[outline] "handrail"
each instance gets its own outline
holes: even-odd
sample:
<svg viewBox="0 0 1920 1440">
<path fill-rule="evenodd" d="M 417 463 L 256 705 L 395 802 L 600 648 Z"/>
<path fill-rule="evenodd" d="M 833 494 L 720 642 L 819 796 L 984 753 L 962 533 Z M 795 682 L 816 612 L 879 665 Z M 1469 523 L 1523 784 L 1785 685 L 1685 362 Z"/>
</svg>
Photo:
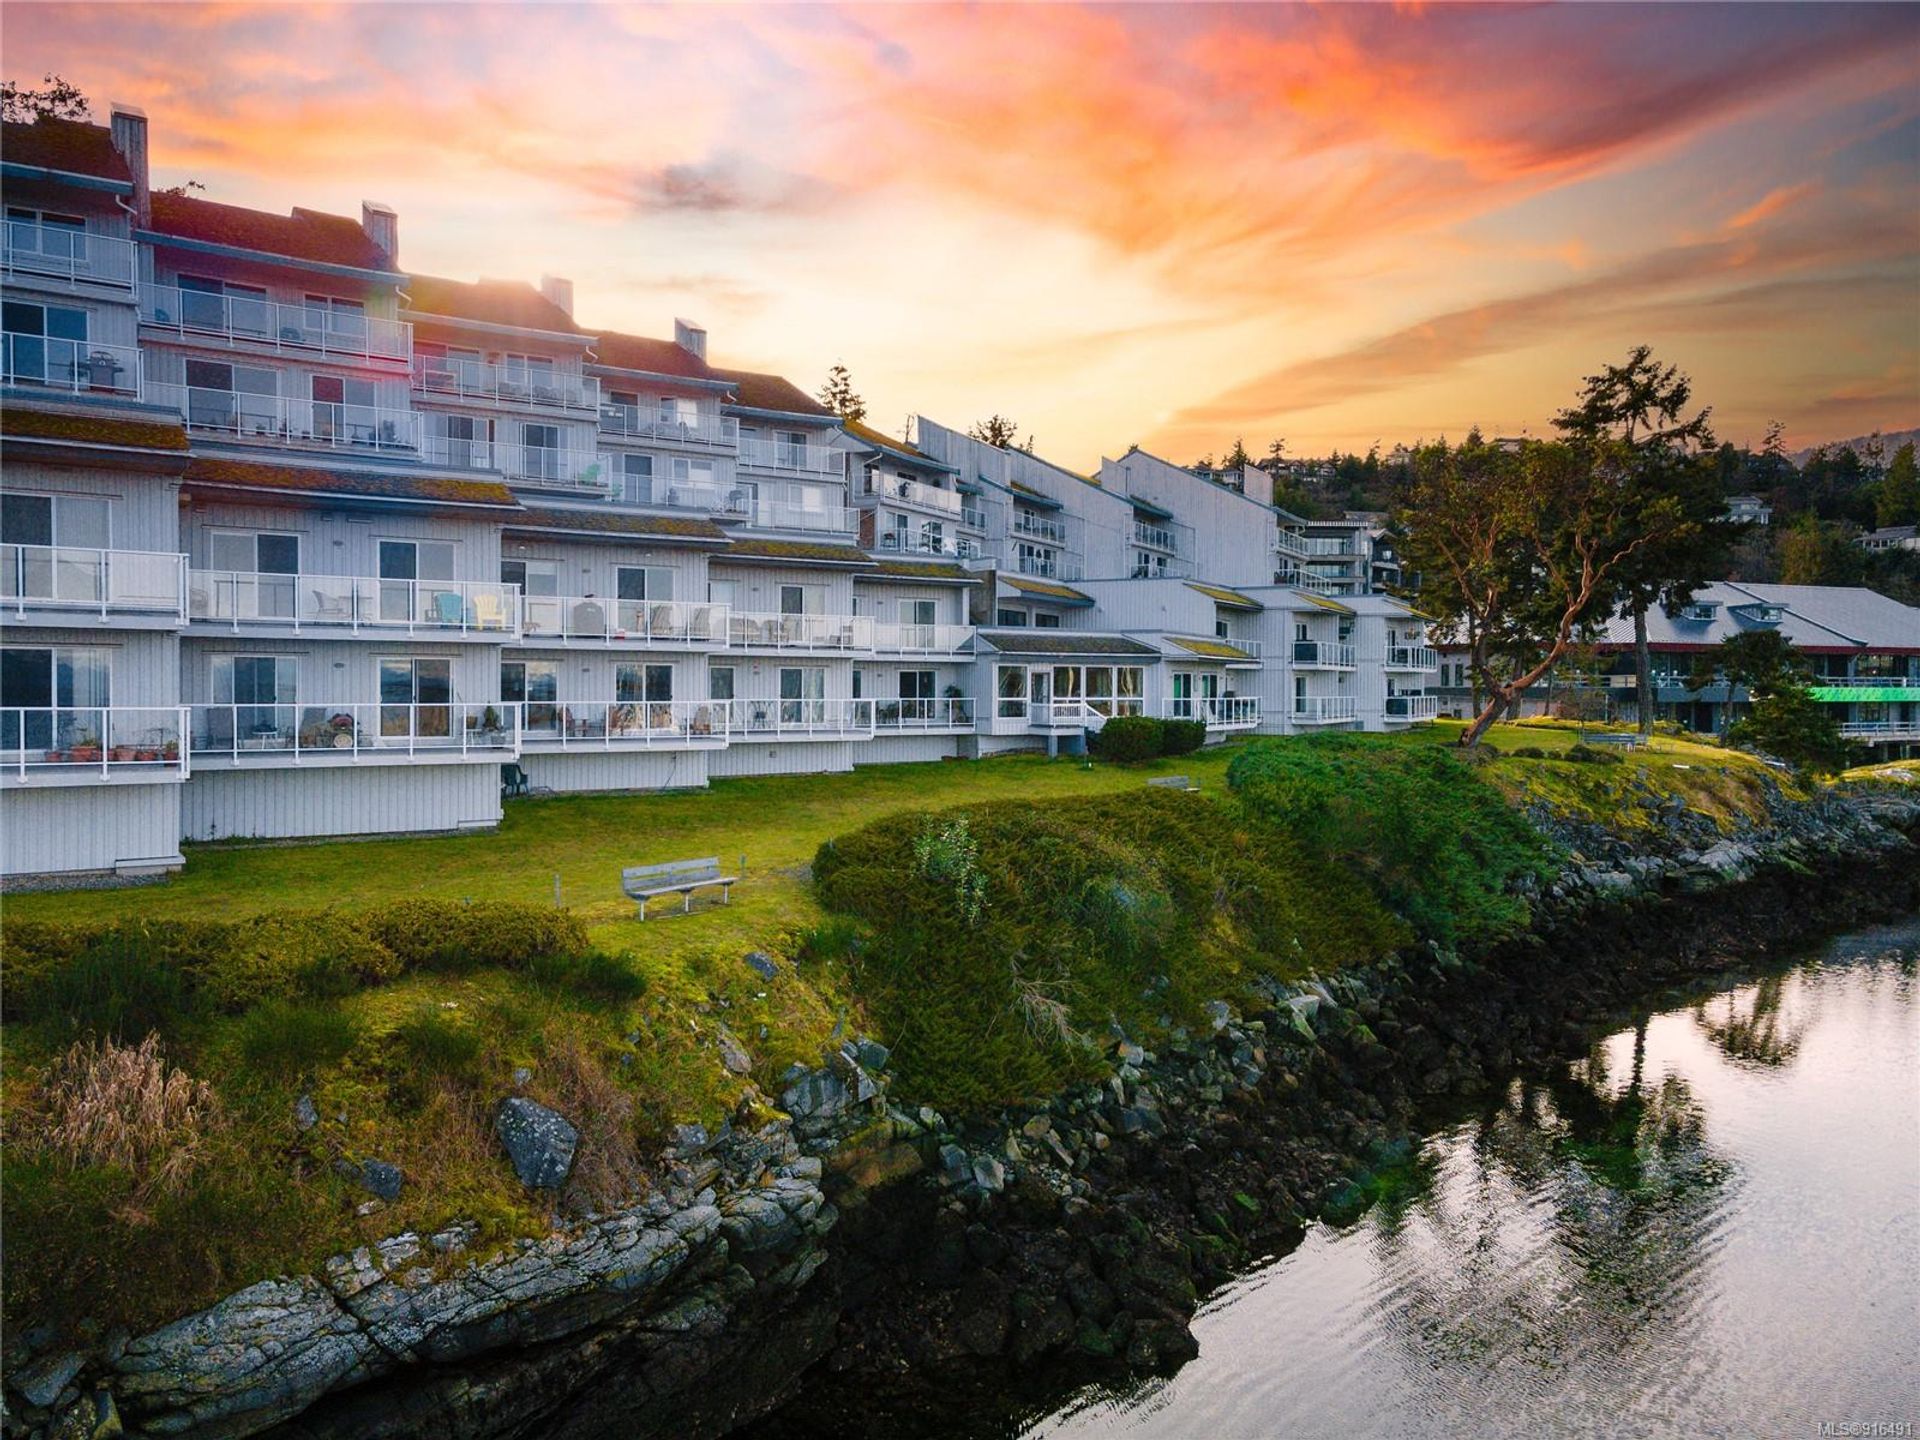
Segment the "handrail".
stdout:
<svg viewBox="0 0 1920 1440">
<path fill-rule="evenodd" d="M 485 581 L 385 579 L 367 576 L 238 572 L 192 569 L 188 581 L 188 616 L 195 621 L 225 622 L 236 632 L 251 624 L 393 632 L 483 634 L 492 640 L 517 638 L 521 632 L 519 586 Z"/>
<path fill-rule="evenodd" d="M 1387 668 L 1422 671 L 1438 669 L 1437 652 L 1426 646 L 1393 646 L 1388 648 L 1386 660 Z"/>
<path fill-rule="evenodd" d="M 1066 527 L 1062 522 L 1016 510 L 1009 530 L 1015 535 L 1038 539 L 1057 545 L 1064 545 L 1066 538 Z"/>
<path fill-rule="evenodd" d="M 1133 535 L 1135 543 L 1170 552 L 1178 552 L 1178 547 L 1173 530 L 1169 527 L 1152 525 L 1135 520 L 1133 528 Z"/>
<path fill-rule="evenodd" d="M 877 496 L 925 509 L 936 510 L 948 515 L 959 516 L 963 509 L 963 497 L 956 491 L 948 490 L 924 481 L 905 479 L 892 475 L 869 472 L 864 476 L 863 493 Z"/>
<path fill-rule="evenodd" d="M 1429 720 L 1437 717 L 1439 697 L 1434 695 L 1418 694 L 1397 694 L 1385 696 L 1384 713 L 1388 719 L 1404 719 L 1412 721 Z"/>
<path fill-rule="evenodd" d="M 1201 720 L 1211 728 L 1234 728 L 1258 725 L 1260 717 L 1260 699 L 1256 696 L 1190 696 L 1185 698 L 1169 697 L 1163 702 L 1162 719 Z"/>
<path fill-rule="evenodd" d="M 1328 723 L 1355 719 L 1357 715 L 1356 697 L 1344 696 L 1295 696 L 1292 715 L 1297 719 L 1309 723 Z"/>
<path fill-rule="evenodd" d="M 955 652 L 972 636 L 972 626 L 948 624 L 921 624 L 874 621 L 872 647 L 877 651 L 922 654 L 942 654 Z"/>
<path fill-rule="evenodd" d="M 142 361 L 137 348 L 4 331 L 0 352 L 0 382 L 10 385 L 42 386 L 75 394 L 101 392 L 136 396 L 141 391 Z"/>
<path fill-rule="evenodd" d="M 910 731 L 946 728 L 969 728 L 974 725 L 977 712 L 973 697 L 948 697 L 874 699 L 876 728 L 885 731 Z"/>
<path fill-rule="evenodd" d="M 414 354 L 412 365 L 412 386 L 416 391 L 433 395 L 533 407 L 542 406 L 584 411 L 600 410 L 599 380 L 561 367 L 550 371 L 529 370 L 525 367 L 477 361 L 460 357 Z"/>
<path fill-rule="evenodd" d="M 609 749 L 631 745 L 650 746 L 692 741 L 727 743 L 730 714 L 727 701 L 568 701 L 519 702 L 522 745 L 563 749 Z"/>
<path fill-rule="evenodd" d="M 738 699 L 730 701 L 729 727 L 732 733 L 748 735 L 810 735 L 848 733 L 870 733 L 874 728 L 874 701 L 870 699 L 776 698 Z"/>
<path fill-rule="evenodd" d="M 148 380 L 143 387 L 143 399 L 178 410 L 185 417 L 189 430 L 228 433 L 242 439 L 377 452 L 418 449 L 419 415 L 413 410 L 215 389 Z"/>
<path fill-rule="evenodd" d="M 839 473 L 834 461 L 844 453 L 831 447 L 810 443 L 799 443 L 742 435 L 738 442 L 740 463 L 754 467 L 828 475 Z"/>
<path fill-rule="evenodd" d="M 599 428 L 603 434 L 632 438 L 651 439 L 668 443 L 698 444 L 731 449 L 738 443 L 738 421 L 733 417 L 696 414 L 690 419 L 680 415 L 669 417 L 647 409 L 602 402 L 599 408 Z"/>
<path fill-rule="evenodd" d="M 1356 666 L 1355 648 L 1352 644 L 1309 640 L 1311 641 L 1295 641 L 1293 645 L 1293 661 L 1296 666 L 1310 666 L 1351 669 Z"/>
<path fill-rule="evenodd" d="M 632 641 L 647 644 L 674 644 L 727 646 L 731 641 L 730 607 L 724 604 L 527 595 L 522 598 L 523 634 L 529 638 L 588 639 L 609 643 Z"/>
<path fill-rule="evenodd" d="M 729 631 L 733 645 L 781 649 L 814 649 L 868 651 L 873 650 L 874 622 L 871 617 L 833 614 L 781 614 L 733 611 L 729 621 Z"/>
<path fill-rule="evenodd" d="M 147 552 L 79 547 L 0 544 L 0 601 L 8 602 L 16 615 L 23 617 L 28 607 L 97 609 L 103 621 L 116 611 L 161 613 L 184 619 L 187 612 L 186 556 L 176 552 Z"/>
<path fill-rule="evenodd" d="M 79 775 L 97 773 L 102 780 L 118 775 L 154 774 L 163 778 L 185 778 L 191 768 L 183 738 L 188 734 L 187 706 L 129 707 L 107 706 L 0 707 L 0 770 L 23 782 L 33 772 Z"/>
<path fill-rule="evenodd" d="M 295 765 L 310 757 L 357 761 L 363 756 L 381 756 L 484 752 L 490 760 L 519 752 L 518 712 L 515 704 L 498 700 L 473 702 L 451 701 L 436 703 L 363 702 L 205 703 L 192 705 L 192 753 L 202 756 L 220 755 L 237 762 L 254 757 L 289 756 Z"/>
<path fill-rule="evenodd" d="M 0 270 L 13 273 L 61 277 L 76 283 L 83 280 L 133 290 L 136 276 L 136 250 L 132 240 L 61 226 L 48 226 L 36 221 L 8 219 L 0 233 Z"/>
<path fill-rule="evenodd" d="M 412 355 L 413 329 L 411 323 L 337 310 L 330 306 L 279 303 L 250 296 L 199 292 L 149 283 L 141 288 L 140 323 L 191 336 L 209 336 L 306 354 L 339 355 L 368 360 L 408 361 Z"/>
</svg>

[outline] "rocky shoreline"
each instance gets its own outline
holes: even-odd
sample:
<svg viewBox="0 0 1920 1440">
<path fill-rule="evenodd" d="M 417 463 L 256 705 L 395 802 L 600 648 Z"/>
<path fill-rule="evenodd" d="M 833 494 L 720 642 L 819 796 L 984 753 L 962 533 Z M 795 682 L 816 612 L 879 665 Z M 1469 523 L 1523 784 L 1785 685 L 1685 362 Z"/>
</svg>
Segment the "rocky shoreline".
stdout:
<svg viewBox="0 0 1920 1440">
<path fill-rule="evenodd" d="M 1890 795 L 1773 802 L 1769 823 L 1725 834 L 1703 817 L 1663 808 L 1633 840 L 1536 815 L 1573 854 L 1523 939 L 1476 958 L 1418 952 L 1271 992 L 1258 1016 L 1213 1006 L 1203 1033 L 1176 1033 L 1154 1053 L 1116 1033 L 1109 1078 L 1037 1105 L 957 1122 L 889 1103 L 883 1046 L 863 1039 L 783 1078 L 780 1119 L 714 1136 L 688 1126 L 645 1205 L 580 1220 L 484 1260 L 465 1257 L 466 1231 L 401 1235 L 332 1260 L 319 1275 L 265 1281 L 146 1336 L 107 1335 L 90 1351 L 35 1351 L 9 1341 L 6 1436 L 360 1437 L 655 1436 L 838 1433 L 911 1434 L 915 1418 L 968 1402 L 1004 1407 L 1035 1377 L 1167 1368 L 1194 1353 L 1187 1324 L 1200 1296 L 1318 1216 L 1364 1207 L 1370 1169 L 1394 1162 L 1419 1106 L 1578 1051 L 1595 1028 L 1667 988 L 1775 955 L 1823 930 L 1920 908 L 1920 799 Z"/>
</svg>

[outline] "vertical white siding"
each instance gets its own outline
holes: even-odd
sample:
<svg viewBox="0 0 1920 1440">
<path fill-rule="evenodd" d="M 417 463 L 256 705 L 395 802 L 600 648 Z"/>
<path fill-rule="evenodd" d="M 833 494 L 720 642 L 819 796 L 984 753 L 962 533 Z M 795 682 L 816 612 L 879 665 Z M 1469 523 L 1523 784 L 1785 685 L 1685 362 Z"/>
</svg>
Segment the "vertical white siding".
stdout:
<svg viewBox="0 0 1920 1440">
<path fill-rule="evenodd" d="M 489 762 L 435 765 L 388 765 L 301 770 L 198 771 L 186 782 L 181 802 L 181 827 L 187 839 L 280 838 L 437 831 L 494 826 L 500 819 L 500 778 L 498 766 Z"/>
<path fill-rule="evenodd" d="M 120 868 L 177 867 L 180 863 L 180 806 L 183 787 L 180 783 L 133 784 L 10 789 L 0 799 L 0 872 L 10 876 L 110 870 Z"/>
</svg>

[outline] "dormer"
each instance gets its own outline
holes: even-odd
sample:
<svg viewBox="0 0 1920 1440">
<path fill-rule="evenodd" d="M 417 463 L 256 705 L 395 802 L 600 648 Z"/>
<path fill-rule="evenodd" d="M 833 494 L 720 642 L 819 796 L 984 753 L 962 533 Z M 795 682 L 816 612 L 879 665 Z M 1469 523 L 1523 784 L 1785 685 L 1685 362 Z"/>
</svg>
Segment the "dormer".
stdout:
<svg viewBox="0 0 1920 1440">
<path fill-rule="evenodd" d="M 1716 619 L 1721 604 L 1716 601 L 1700 601 L 1696 600 L 1683 605 L 1677 611 L 1674 618 L 1681 621 L 1700 623 L 1710 623 Z"/>
<path fill-rule="evenodd" d="M 1731 606 L 1730 613 L 1745 623 L 1768 627 L 1780 625 L 1785 616 L 1785 607 L 1761 602 Z"/>
</svg>

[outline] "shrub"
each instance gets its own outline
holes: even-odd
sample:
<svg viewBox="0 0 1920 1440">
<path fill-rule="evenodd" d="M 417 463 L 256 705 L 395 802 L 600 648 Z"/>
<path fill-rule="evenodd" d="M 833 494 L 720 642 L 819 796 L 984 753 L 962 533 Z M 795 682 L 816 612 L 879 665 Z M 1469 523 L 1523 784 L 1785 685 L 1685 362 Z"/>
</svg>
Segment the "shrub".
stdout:
<svg viewBox="0 0 1920 1440">
<path fill-rule="evenodd" d="M 123 1046 L 112 1040 L 77 1042 L 52 1064 L 43 1083 L 45 1149 L 68 1167 L 108 1167 L 127 1172 L 141 1189 L 175 1191 L 200 1161 L 207 1134 L 220 1123 L 220 1108 L 211 1086 L 168 1064 L 160 1054 L 158 1035 L 150 1035 L 137 1046 Z"/>
<path fill-rule="evenodd" d="M 1176 756 L 1192 753 L 1202 748 L 1206 738 L 1206 724 L 1200 720 L 1174 719 L 1162 722 L 1162 753 L 1168 756 Z"/>
<path fill-rule="evenodd" d="M 1157 718 L 1146 716 L 1118 716 L 1107 720 L 1100 730 L 1090 733 L 1089 746 L 1092 753 L 1102 758 L 1121 763 L 1135 763 L 1155 758 L 1162 752 L 1164 723 Z"/>
<path fill-rule="evenodd" d="M 929 817 L 912 844 L 914 856 L 923 877 L 948 890 L 953 910 L 968 924 L 978 924 L 984 903 L 987 879 L 978 867 L 978 847 L 971 835 L 966 817 L 960 816 L 944 822 Z"/>
<path fill-rule="evenodd" d="M 1616 765 L 1625 763 L 1625 757 L 1619 754 L 1577 743 L 1562 754 L 1561 758 L 1577 763 Z"/>
<path fill-rule="evenodd" d="M 1510 758 L 1541 759 L 1547 758 L 1547 752 L 1537 746 L 1521 746 L 1505 753 Z"/>
<path fill-rule="evenodd" d="M 238 1050 L 251 1068 L 277 1076 L 308 1075 L 347 1056 L 357 1041 L 362 1028 L 353 1016 L 331 1005 L 271 1000 L 248 1012 L 239 1023 Z"/>
<path fill-rule="evenodd" d="M 630 951 L 614 956 L 598 950 L 588 951 L 535 956 L 526 967 L 528 977 L 536 983 L 553 989 L 610 1003 L 628 1002 L 639 998 L 648 989 L 648 978 L 638 968 Z"/>
<path fill-rule="evenodd" d="M 11 1013 L 30 1019 L 49 1022 L 68 1034 L 92 1034 L 113 1039 L 139 1039 L 155 1031 L 174 1028 L 190 1007 L 187 980 L 159 943 L 138 926 L 127 926 L 98 933 L 77 954 L 35 966 L 17 980 L 9 966 L 8 989 L 19 991 L 10 998 Z"/>
<path fill-rule="evenodd" d="M 413 898 L 368 910 L 360 918 L 368 933 L 392 952 L 403 968 L 441 970 L 462 973 L 481 968 L 525 969 L 535 958 L 584 953 L 590 947 L 584 923 L 567 911 L 522 903 L 491 901 L 470 904 Z"/>
<path fill-rule="evenodd" d="M 1830 774 L 1845 768 L 1851 760 L 1851 749 L 1839 731 L 1835 707 L 1819 703 L 1805 686 L 1779 683 L 1770 693 L 1754 698 L 1748 714 L 1728 727 L 1726 742 L 1737 748 L 1783 760 L 1797 769 L 1816 774 Z"/>
<path fill-rule="evenodd" d="M 478 1030 L 437 1006 L 423 1009 L 396 1027 L 391 1037 L 401 1059 L 401 1069 L 411 1078 L 434 1076 L 478 1082 L 480 1075 L 480 1059 L 483 1048 L 483 1038 Z"/>
<path fill-rule="evenodd" d="M 210 1007 L 237 1012 L 268 999 L 341 996 L 395 977 L 401 969 L 397 958 L 353 917 L 332 912 L 271 912 L 231 925 L 224 943 L 201 962 L 196 982 Z"/>
</svg>

